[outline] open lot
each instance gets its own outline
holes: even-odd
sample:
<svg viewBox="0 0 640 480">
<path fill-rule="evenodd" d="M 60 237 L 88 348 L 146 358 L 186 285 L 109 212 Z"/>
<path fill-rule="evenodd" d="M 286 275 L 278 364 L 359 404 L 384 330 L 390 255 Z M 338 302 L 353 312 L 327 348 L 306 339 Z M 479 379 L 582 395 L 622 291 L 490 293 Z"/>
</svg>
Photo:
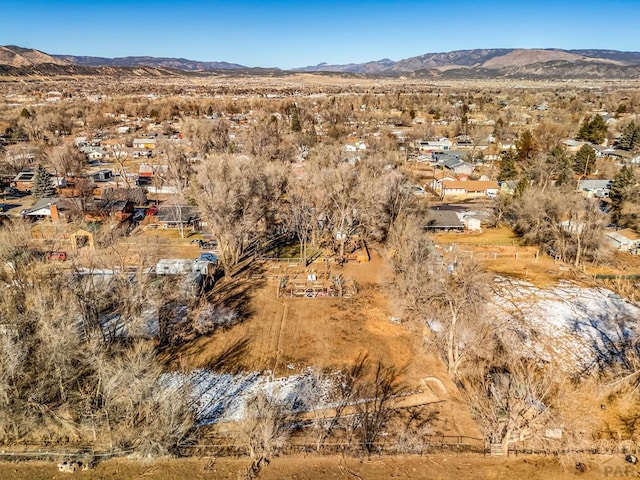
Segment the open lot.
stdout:
<svg viewBox="0 0 640 480">
<path fill-rule="evenodd" d="M 415 393 L 414 404 L 441 402 L 439 428 L 446 434 L 479 437 L 479 432 L 471 419 L 436 352 L 429 351 L 425 344 L 425 336 L 429 334 L 426 327 L 417 322 L 399 323 L 397 319 L 403 319 L 406 314 L 393 297 L 390 268 L 386 260 L 373 250 L 371 261 L 366 263 L 348 263 L 338 271 L 358 285 L 358 293 L 350 298 L 276 298 L 277 280 L 251 280 L 243 287 L 247 300 L 246 310 L 248 317 L 245 321 L 225 331 L 217 332 L 211 337 L 202 337 L 170 354 L 176 368 L 212 367 L 217 370 L 233 372 L 268 371 L 277 376 L 286 376 L 300 372 L 310 367 L 318 371 L 328 370 L 335 371 L 353 363 L 360 355 L 367 355 L 372 359 L 394 367 L 401 372 L 401 379 L 410 391 Z"/>
</svg>

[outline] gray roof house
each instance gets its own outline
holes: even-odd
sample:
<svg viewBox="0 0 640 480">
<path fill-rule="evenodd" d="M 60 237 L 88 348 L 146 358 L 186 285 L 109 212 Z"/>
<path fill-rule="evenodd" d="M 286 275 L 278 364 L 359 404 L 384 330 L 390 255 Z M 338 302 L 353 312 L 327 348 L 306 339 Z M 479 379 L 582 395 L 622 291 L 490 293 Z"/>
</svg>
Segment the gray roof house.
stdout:
<svg viewBox="0 0 640 480">
<path fill-rule="evenodd" d="M 424 228 L 431 231 L 442 231 L 453 230 L 464 231 L 464 225 L 454 210 L 431 209 L 428 218 L 427 222 Z"/>
<path fill-rule="evenodd" d="M 599 198 L 604 198 L 609 197 L 612 180 L 590 180 L 586 179 L 579 182 L 579 190 L 583 192 L 588 198 L 594 197 Z"/>
</svg>

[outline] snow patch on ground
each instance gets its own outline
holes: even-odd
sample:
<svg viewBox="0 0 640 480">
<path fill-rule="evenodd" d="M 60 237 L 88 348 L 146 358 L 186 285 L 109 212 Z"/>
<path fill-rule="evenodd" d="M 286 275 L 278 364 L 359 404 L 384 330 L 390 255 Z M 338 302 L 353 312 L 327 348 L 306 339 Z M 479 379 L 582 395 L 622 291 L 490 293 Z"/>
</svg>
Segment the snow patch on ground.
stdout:
<svg viewBox="0 0 640 480">
<path fill-rule="evenodd" d="M 248 402 L 260 392 L 264 393 L 276 399 L 278 403 L 285 405 L 290 411 L 297 412 L 309 411 L 327 403 L 332 383 L 328 378 L 319 379 L 311 370 L 287 377 L 275 378 L 268 372 L 264 373 L 254 372 L 239 374 L 218 373 L 205 369 L 199 369 L 187 374 L 177 373 L 165 374 L 161 379 L 161 384 L 170 389 L 186 388 L 190 393 L 192 407 L 196 414 L 196 421 L 199 426 L 230 421 L 238 421 L 244 418 Z"/>
<path fill-rule="evenodd" d="M 575 373 L 584 372 L 615 361 L 622 356 L 622 347 L 638 336 L 637 321 L 640 317 L 640 309 L 605 288 L 584 288 L 567 282 L 544 290 L 525 282 L 501 278 L 496 281 L 496 296 L 489 308 L 498 325 L 510 336 L 512 341 L 519 342 L 525 352 L 544 360 L 558 361 L 562 368 Z"/>
</svg>

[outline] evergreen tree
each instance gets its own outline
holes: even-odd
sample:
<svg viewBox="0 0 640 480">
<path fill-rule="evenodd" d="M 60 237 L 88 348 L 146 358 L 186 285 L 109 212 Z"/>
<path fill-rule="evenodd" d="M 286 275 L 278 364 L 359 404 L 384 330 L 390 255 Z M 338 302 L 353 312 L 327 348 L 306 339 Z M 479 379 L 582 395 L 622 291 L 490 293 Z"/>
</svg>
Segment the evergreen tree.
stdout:
<svg viewBox="0 0 640 480">
<path fill-rule="evenodd" d="M 587 176 L 591 174 L 595 165 L 596 158 L 594 149 L 589 145 L 584 144 L 576 154 L 574 158 L 574 164 L 573 169 L 578 175 L 583 176 Z"/>
<path fill-rule="evenodd" d="M 600 144 L 604 142 L 608 129 L 604 120 L 601 115 L 596 115 L 593 119 L 590 117 L 586 117 L 576 137 L 577 139 L 587 141 L 596 144 Z"/>
<path fill-rule="evenodd" d="M 547 162 L 551 171 L 557 172 L 556 180 L 555 182 L 556 186 L 560 186 L 570 184 L 574 179 L 574 171 L 572 167 L 572 160 L 563 148 L 559 146 L 555 146 L 549 153 L 547 158 Z"/>
<path fill-rule="evenodd" d="M 536 147 L 532 133 L 528 130 L 523 131 L 518 140 L 515 142 L 518 154 L 518 159 L 522 161 L 528 160 L 534 157 L 536 151 Z"/>
<path fill-rule="evenodd" d="M 33 180 L 32 194 L 34 198 L 39 199 L 54 196 L 56 189 L 52 176 L 47 171 L 44 166 L 40 164 L 37 168 Z"/>
<path fill-rule="evenodd" d="M 613 220 L 619 225 L 624 226 L 636 226 L 638 222 L 638 215 L 637 208 L 640 198 L 640 192 L 638 189 L 637 180 L 632 166 L 624 165 L 614 178 L 610 191 L 610 197 Z"/>
<path fill-rule="evenodd" d="M 498 181 L 504 181 L 516 179 L 518 175 L 518 171 L 516 163 L 517 154 L 514 150 L 509 150 L 502 155 L 500 166 L 500 171 L 498 177 Z"/>
<path fill-rule="evenodd" d="M 640 126 L 635 124 L 635 122 L 631 122 L 624 128 L 623 133 L 621 137 L 618 142 L 618 148 L 629 151 L 634 149 L 640 146 Z"/>
<path fill-rule="evenodd" d="M 291 120 L 291 131 L 294 132 L 301 132 L 302 128 L 299 117 L 298 110 L 295 106 L 292 111 Z"/>
<path fill-rule="evenodd" d="M 571 166 L 569 159 L 561 166 L 561 167 L 558 173 L 555 184 L 558 187 L 571 184 L 574 180 L 574 172 Z"/>
<path fill-rule="evenodd" d="M 522 198 L 524 194 L 529 187 L 530 186 L 530 182 L 528 178 L 524 177 L 517 183 L 517 184 L 514 190 L 514 199 L 518 199 Z"/>
</svg>

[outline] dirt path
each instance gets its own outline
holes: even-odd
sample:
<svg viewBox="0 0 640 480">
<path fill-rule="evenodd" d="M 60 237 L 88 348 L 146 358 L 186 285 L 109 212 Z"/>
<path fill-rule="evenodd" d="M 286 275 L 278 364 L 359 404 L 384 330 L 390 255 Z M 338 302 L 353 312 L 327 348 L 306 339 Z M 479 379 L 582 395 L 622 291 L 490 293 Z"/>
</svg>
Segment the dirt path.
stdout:
<svg viewBox="0 0 640 480">
<path fill-rule="evenodd" d="M 434 454 L 422 456 L 390 456 L 363 458 L 332 456 L 290 456 L 274 458 L 260 473 L 261 480 L 317 480 L 330 479 L 371 480 L 406 479 L 455 480 L 489 479 L 498 480 L 572 480 L 578 478 L 585 480 L 608 478 L 635 478 L 637 468 L 624 462 L 621 456 L 594 456 L 559 459 L 552 457 L 527 456 L 503 458 L 494 458 L 473 454 Z M 121 459 L 110 460 L 99 464 L 95 470 L 72 474 L 60 473 L 53 463 L 38 462 L 22 463 L 0 463 L 0 478 L 4 480 L 49 480 L 58 478 L 131 480 L 135 479 L 156 480 L 234 479 L 248 466 L 248 459 L 216 458 L 190 458 L 186 459 L 162 459 L 154 461 L 140 461 Z M 586 472 L 582 473 L 575 469 L 576 460 L 582 462 L 586 468 Z"/>
</svg>

